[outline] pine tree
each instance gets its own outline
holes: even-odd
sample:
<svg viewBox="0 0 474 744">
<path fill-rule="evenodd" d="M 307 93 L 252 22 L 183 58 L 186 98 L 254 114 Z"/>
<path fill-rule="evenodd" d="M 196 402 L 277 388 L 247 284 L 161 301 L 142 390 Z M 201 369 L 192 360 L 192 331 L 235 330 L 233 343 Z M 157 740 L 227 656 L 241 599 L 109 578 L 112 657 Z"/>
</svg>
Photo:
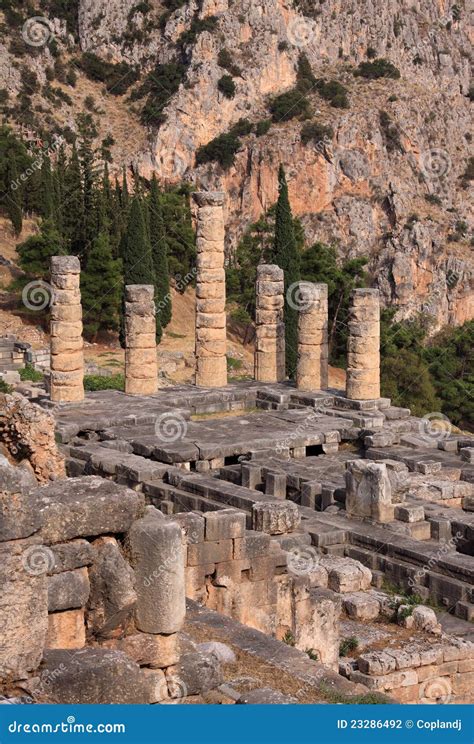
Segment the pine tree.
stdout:
<svg viewBox="0 0 474 744">
<path fill-rule="evenodd" d="M 147 233 L 142 203 L 138 197 L 134 196 L 131 205 L 127 228 L 122 244 L 124 285 L 137 284 L 155 285 L 155 276 L 150 244 Z M 120 334 L 120 340 L 123 346 L 125 340 L 123 319 L 122 315 Z M 161 340 L 161 325 L 157 316 L 157 340 Z"/>
<path fill-rule="evenodd" d="M 17 246 L 17 251 L 20 258 L 19 264 L 28 274 L 44 278 L 48 277 L 49 273 L 51 256 L 64 254 L 63 241 L 54 224 L 50 219 L 42 222 L 39 233 L 31 236 L 25 241 Z"/>
<path fill-rule="evenodd" d="M 150 240 L 155 274 L 155 300 L 157 312 L 162 328 L 166 327 L 172 318 L 172 310 L 169 275 L 166 238 L 158 183 L 155 174 L 152 179 L 148 207 L 148 212 Z"/>
<path fill-rule="evenodd" d="M 295 236 L 294 225 L 288 194 L 288 189 L 284 169 L 280 164 L 278 176 L 279 192 L 275 216 L 275 238 L 273 256 L 274 261 L 284 272 L 285 302 L 284 310 L 286 354 L 286 371 L 289 378 L 293 380 L 296 374 L 297 354 L 297 333 L 298 311 L 293 299 L 294 295 L 293 285 L 300 280 L 300 257 Z"/>
<path fill-rule="evenodd" d="M 88 253 L 87 264 L 81 275 L 81 294 L 84 313 L 84 329 L 86 336 L 94 340 L 100 331 L 117 330 L 119 326 L 122 281 L 121 270 L 121 262 L 113 257 L 108 235 L 103 229 L 94 240 Z"/>
<path fill-rule="evenodd" d="M 12 224 L 15 236 L 20 236 L 22 229 L 22 196 L 18 178 L 18 173 L 16 159 L 12 157 L 9 168 L 9 182 L 6 200 L 6 206 L 8 214 Z"/>
</svg>

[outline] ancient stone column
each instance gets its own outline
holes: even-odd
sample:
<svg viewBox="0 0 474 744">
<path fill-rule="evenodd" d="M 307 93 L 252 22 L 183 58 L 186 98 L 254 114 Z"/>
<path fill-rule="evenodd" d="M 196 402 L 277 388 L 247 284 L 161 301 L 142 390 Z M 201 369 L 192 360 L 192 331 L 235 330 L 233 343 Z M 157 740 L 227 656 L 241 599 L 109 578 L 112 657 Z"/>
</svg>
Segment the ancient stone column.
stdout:
<svg viewBox="0 0 474 744">
<path fill-rule="evenodd" d="M 196 338 L 195 342 L 196 370 L 195 381 L 197 386 L 206 387 L 219 387 L 227 385 L 226 332 L 226 318 L 225 309 L 226 297 L 224 259 L 224 223 L 223 212 L 224 194 L 220 192 L 200 192 L 192 194 L 198 206 L 197 221 L 197 272 L 196 295 Z"/>
<path fill-rule="evenodd" d="M 318 284 L 303 281 L 299 283 L 297 292 L 298 298 L 298 354 L 296 383 L 298 389 L 305 391 L 325 389 L 328 385 L 328 288 L 326 284 Z"/>
<path fill-rule="evenodd" d="M 347 398 L 354 400 L 365 400 L 376 399 L 380 397 L 380 306 L 379 291 L 375 289 L 357 289 L 352 291 L 349 319 L 348 360 L 346 391 Z"/>
<path fill-rule="evenodd" d="M 285 340 L 284 309 L 284 271 L 276 265 L 263 264 L 257 267 L 256 296 L 256 333 L 254 375 L 257 381 L 273 383 L 283 381 L 285 377 Z"/>
<path fill-rule="evenodd" d="M 157 378 L 156 323 L 153 285 L 126 285 L 125 290 L 125 393 L 133 395 L 150 395 L 157 392 Z"/>
<path fill-rule="evenodd" d="M 50 315 L 51 355 L 51 385 L 50 390 L 51 400 L 57 402 L 76 402 L 84 399 L 83 378 L 84 371 L 82 327 L 82 311 L 80 289 L 80 263 L 78 258 L 74 256 L 53 256 L 50 263 L 52 292 Z"/>
</svg>

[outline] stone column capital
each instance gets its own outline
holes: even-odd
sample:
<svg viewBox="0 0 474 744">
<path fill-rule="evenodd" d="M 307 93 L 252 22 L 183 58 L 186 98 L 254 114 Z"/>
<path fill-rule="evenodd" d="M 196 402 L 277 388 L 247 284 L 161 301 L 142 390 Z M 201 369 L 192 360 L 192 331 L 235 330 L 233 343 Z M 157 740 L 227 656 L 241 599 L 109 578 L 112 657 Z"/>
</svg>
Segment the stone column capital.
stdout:
<svg viewBox="0 0 474 744">
<path fill-rule="evenodd" d="M 194 200 L 199 207 L 212 206 L 223 206 L 225 199 L 225 193 L 216 191 L 212 192 L 200 191 L 202 192 L 193 192 L 192 196 Z"/>
</svg>

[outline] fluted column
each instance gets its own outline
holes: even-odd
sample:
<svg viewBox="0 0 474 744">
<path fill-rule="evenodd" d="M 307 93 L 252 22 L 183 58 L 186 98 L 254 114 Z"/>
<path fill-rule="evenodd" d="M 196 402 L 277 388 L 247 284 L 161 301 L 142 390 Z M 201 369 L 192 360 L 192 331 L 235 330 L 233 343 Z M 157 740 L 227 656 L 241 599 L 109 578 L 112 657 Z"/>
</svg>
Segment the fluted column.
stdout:
<svg viewBox="0 0 474 744">
<path fill-rule="evenodd" d="M 257 267 L 256 296 L 256 333 L 255 356 L 255 380 L 263 382 L 279 382 L 285 380 L 285 328 L 283 316 L 284 310 L 284 271 L 276 265 L 263 264 Z"/>
<path fill-rule="evenodd" d="M 156 323 L 153 285 L 126 285 L 125 290 L 125 393 L 133 395 L 149 395 L 157 392 L 157 376 Z"/>
<path fill-rule="evenodd" d="M 82 401 L 84 397 L 83 379 L 84 371 L 82 325 L 82 311 L 80 289 L 80 263 L 78 258 L 74 256 L 53 256 L 50 261 L 52 294 L 50 313 L 51 358 L 51 381 L 50 390 L 51 400 L 57 402 L 75 402 Z"/>
<path fill-rule="evenodd" d="M 224 260 L 224 239 L 225 235 L 223 210 L 224 196 L 223 192 L 197 192 L 192 195 L 198 207 L 197 218 L 197 272 L 196 295 L 196 338 L 195 343 L 196 369 L 195 382 L 198 387 L 219 387 L 227 385 L 226 332 L 226 316 L 225 312 L 226 296 Z"/>
<path fill-rule="evenodd" d="M 326 284 L 320 284 L 301 281 L 298 287 L 298 355 L 296 384 L 298 389 L 305 391 L 325 389 L 328 385 L 328 288 Z"/>
<path fill-rule="evenodd" d="M 365 400 L 376 399 L 380 397 L 380 300 L 379 291 L 375 289 L 357 289 L 352 291 L 349 318 L 348 358 L 346 389 L 347 398 L 354 400 Z"/>
</svg>

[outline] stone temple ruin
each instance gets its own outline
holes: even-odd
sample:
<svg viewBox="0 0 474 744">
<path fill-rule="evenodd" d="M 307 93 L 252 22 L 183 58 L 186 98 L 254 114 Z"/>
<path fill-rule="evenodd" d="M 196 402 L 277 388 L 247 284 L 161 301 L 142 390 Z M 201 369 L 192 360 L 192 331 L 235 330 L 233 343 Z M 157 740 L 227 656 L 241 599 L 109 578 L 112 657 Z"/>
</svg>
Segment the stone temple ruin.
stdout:
<svg viewBox="0 0 474 744">
<path fill-rule="evenodd" d="M 380 396 L 379 299 L 377 290 L 354 290 L 351 303 L 346 394 L 328 388 L 327 286 L 303 282 L 297 289 L 299 307 L 297 384 L 284 381 L 283 273 L 277 266 L 259 266 L 256 287 L 255 381 L 227 384 L 223 194 L 197 194 L 196 384 L 158 390 L 152 287 L 126 287 L 126 390 L 84 394 L 78 260 L 64 256 L 52 258 L 51 359 L 50 393 L 33 404 L 17 393 L 0 399 L 0 638 L 0 694 L 22 701 L 69 703 L 301 703 L 394 701 L 471 703 L 474 678 L 474 439 L 415 417 Z"/>
</svg>

